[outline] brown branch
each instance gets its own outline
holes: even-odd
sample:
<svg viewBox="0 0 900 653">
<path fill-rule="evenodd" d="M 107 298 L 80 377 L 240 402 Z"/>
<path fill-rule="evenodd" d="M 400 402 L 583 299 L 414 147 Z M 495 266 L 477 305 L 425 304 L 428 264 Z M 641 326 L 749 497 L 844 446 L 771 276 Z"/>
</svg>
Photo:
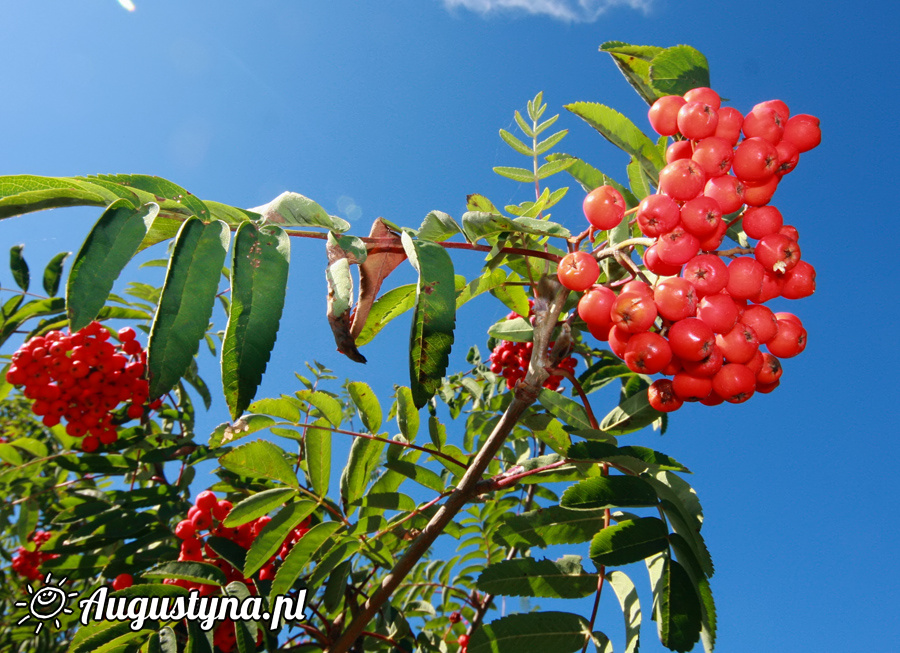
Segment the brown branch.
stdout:
<svg viewBox="0 0 900 653">
<path fill-rule="evenodd" d="M 544 277 L 539 288 L 539 300 L 535 303 L 536 323 L 534 337 L 534 350 L 539 354 L 533 357 L 526 377 L 516 386 L 513 399 L 456 487 L 389 573 L 384 578 L 381 585 L 353 619 L 336 642 L 327 649 L 327 653 L 346 653 L 363 632 L 368 624 L 446 527 L 475 494 L 477 485 L 489 464 L 528 407 L 535 402 L 549 374 L 546 370 L 554 365 L 546 352 L 557 320 L 569 293 L 554 279 Z M 343 620 L 339 617 L 335 621 L 335 628 L 343 626 Z"/>
</svg>

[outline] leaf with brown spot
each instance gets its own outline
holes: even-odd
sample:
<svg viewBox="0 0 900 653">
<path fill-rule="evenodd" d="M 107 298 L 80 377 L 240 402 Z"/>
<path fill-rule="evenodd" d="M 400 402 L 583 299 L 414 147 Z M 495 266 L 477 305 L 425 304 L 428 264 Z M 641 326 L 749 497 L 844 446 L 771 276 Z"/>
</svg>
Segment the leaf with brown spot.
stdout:
<svg viewBox="0 0 900 653">
<path fill-rule="evenodd" d="M 342 249 L 338 241 L 333 235 L 329 234 L 326 249 L 328 260 L 326 276 L 328 286 L 327 305 L 327 317 L 333 333 L 338 351 L 355 362 L 366 363 L 366 358 L 358 351 L 351 333 L 350 317 L 352 304 L 353 284 L 349 265 L 357 259 Z"/>
<path fill-rule="evenodd" d="M 363 330 L 367 318 L 383 282 L 393 270 L 407 258 L 403 250 L 400 237 L 388 228 L 382 219 L 378 217 L 373 224 L 370 233 L 370 238 L 377 238 L 387 241 L 386 245 L 369 245 L 367 258 L 360 266 L 360 289 L 359 300 L 353 315 L 350 333 L 354 340 Z"/>
</svg>

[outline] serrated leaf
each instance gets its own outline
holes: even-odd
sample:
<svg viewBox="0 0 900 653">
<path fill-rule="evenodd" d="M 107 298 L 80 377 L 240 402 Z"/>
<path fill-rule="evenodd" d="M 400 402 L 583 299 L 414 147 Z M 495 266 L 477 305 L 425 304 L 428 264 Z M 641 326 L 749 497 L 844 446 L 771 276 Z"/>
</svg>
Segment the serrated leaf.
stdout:
<svg viewBox="0 0 900 653">
<path fill-rule="evenodd" d="M 690 651 L 699 639 L 701 627 L 701 612 L 699 599 L 687 573 L 681 565 L 670 558 L 666 558 L 663 565 L 662 575 L 655 592 L 656 610 L 655 614 L 660 642 L 670 650 L 682 652 Z"/>
<path fill-rule="evenodd" d="M 10 248 L 10 269 L 15 282 L 22 290 L 27 292 L 30 284 L 30 275 L 28 266 L 22 254 L 24 246 L 20 244 Z"/>
<path fill-rule="evenodd" d="M 185 221 L 176 237 L 158 307 L 151 326 L 148 348 L 148 365 L 150 377 L 150 398 L 157 398 L 172 389 L 186 372 L 198 351 L 212 314 L 221 269 L 226 257 L 230 239 L 230 228 L 221 220 L 205 225 L 199 218 L 193 217 Z"/>
<path fill-rule="evenodd" d="M 646 517 L 633 520 L 625 520 L 601 530 L 593 537 L 590 548 L 590 557 L 598 565 L 618 566 L 637 562 L 666 549 L 668 545 L 668 531 L 664 522 L 656 517 Z"/>
<path fill-rule="evenodd" d="M 557 392 L 544 388 L 539 395 L 538 400 L 545 410 L 565 424 L 580 429 L 591 429 L 591 424 L 586 411 L 582 405 L 568 398 Z"/>
<path fill-rule="evenodd" d="M 541 651 L 541 653 L 573 653 L 580 650 L 592 635 L 587 620 L 579 615 L 561 612 L 546 611 L 533 613 L 513 614 L 495 620 L 474 632 L 467 648 L 469 653 L 522 653 L 522 651 Z"/>
<path fill-rule="evenodd" d="M 448 365 L 450 352 L 454 339 L 456 302 L 455 279 L 452 260 L 444 248 L 437 244 L 427 241 L 415 241 L 403 233 L 403 246 L 413 266 L 419 274 L 410 340 L 409 362 L 410 366 L 410 386 L 416 408 L 423 407 L 439 388 Z"/>
<path fill-rule="evenodd" d="M 495 233 L 506 231 L 517 231 L 515 225 L 511 219 L 493 212 L 475 211 L 467 211 L 462 217 L 462 228 L 467 240 L 472 243 L 476 243 L 480 239 Z"/>
<path fill-rule="evenodd" d="M 662 414 L 651 406 L 646 391 L 639 391 L 625 399 L 605 417 L 600 424 L 601 430 L 612 435 L 622 435 L 634 432 L 646 427 L 660 418 Z"/>
<path fill-rule="evenodd" d="M 639 477 L 631 476 L 617 475 L 586 479 L 567 488 L 560 499 L 560 506 L 577 510 L 622 507 L 649 507 L 657 505 L 657 496 L 652 486 Z"/>
<path fill-rule="evenodd" d="M 71 328 L 73 332 L 81 329 L 95 318 L 105 303 L 116 279 L 137 250 L 159 210 L 158 204 L 144 205 L 137 209 L 126 200 L 116 200 L 106 210 L 94 226 L 75 257 L 67 284 L 66 305 Z"/>
<path fill-rule="evenodd" d="M 236 503 L 230 511 L 224 521 L 224 527 L 236 527 L 260 517 L 285 504 L 296 495 L 296 490 L 292 488 L 275 488 L 255 493 Z"/>
<path fill-rule="evenodd" d="M 691 46 L 679 45 L 674 47 L 668 48 L 656 55 L 651 62 L 649 68 L 650 84 L 662 95 L 682 95 L 693 88 L 710 86 L 710 80 L 708 63 L 706 57 L 700 52 Z"/>
<path fill-rule="evenodd" d="M 650 60 L 665 49 L 657 46 L 638 46 L 616 41 L 610 41 L 601 45 L 600 50 L 608 53 L 612 56 L 615 63 L 630 84 L 647 103 L 651 104 L 661 95 L 650 85 L 649 70 Z"/>
<path fill-rule="evenodd" d="M 534 156 L 535 152 L 528 146 L 509 132 L 503 129 L 500 129 L 499 133 L 502 139 L 513 149 L 522 155 L 530 157 Z"/>
<path fill-rule="evenodd" d="M 657 148 L 655 143 L 622 114 L 602 104 L 585 102 L 577 102 L 564 107 L 581 118 L 608 140 L 631 156 L 636 158 L 654 185 L 658 184 L 658 170 L 665 166 L 665 160 Z"/>
<path fill-rule="evenodd" d="M 571 510 L 558 506 L 552 506 L 507 517 L 500 526 L 494 540 L 501 541 L 509 546 L 528 548 L 535 546 L 542 548 L 559 544 L 575 544 L 590 541 L 594 534 L 604 526 L 604 510 L 591 511 Z"/>
<path fill-rule="evenodd" d="M 258 478 L 266 478 L 280 482 L 295 488 L 300 486 L 292 467 L 285 458 L 285 452 L 279 447 L 265 440 L 257 440 L 239 446 L 229 451 L 219 458 L 219 463 L 227 469 L 237 474 Z"/>
<path fill-rule="evenodd" d="M 416 290 L 416 284 L 407 284 L 393 289 L 387 292 L 375 301 L 371 309 L 365 324 L 356 338 L 356 346 L 362 346 L 368 343 L 390 322 L 415 306 Z"/>
<path fill-rule="evenodd" d="M 499 214 L 499 211 L 491 201 L 491 200 L 484 196 L 476 193 L 467 195 L 466 204 L 467 211 L 474 212 L 479 212 L 493 214 Z"/>
<path fill-rule="evenodd" d="M 525 169 L 524 168 L 504 166 L 497 166 L 492 169 L 497 174 L 517 182 L 528 183 L 533 183 L 535 178 L 534 171 Z"/>
<path fill-rule="evenodd" d="M 319 504 L 311 501 L 296 501 L 285 506 L 282 510 L 278 511 L 259 533 L 247 553 L 245 564 L 243 571 L 245 578 L 255 574 L 279 549 L 290 532 L 312 513 Z"/>
<path fill-rule="evenodd" d="M 628 208 L 636 207 L 639 203 L 629 189 L 584 161 L 571 155 L 563 153 L 555 153 L 547 156 L 548 161 L 571 159 L 575 161 L 567 168 L 567 172 L 581 184 L 586 192 L 603 185 L 611 185 L 622 194 Z"/>
<path fill-rule="evenodd" d="M 526 216 L 516 218 L 512 221 L 515 226 L 517 231 L 543 236 L 550 236 L 562 238 L 570 238 L 572 234 L 568 229 L 557 223 Z"/>
<path fill-rule="evenodd" d="M 639 200 L 643 199 L 654 192 L 649 179 L 637 160 L 633 157 L 627 167 L 627 172 L 629 179 L 630 188 L 635 197 Z"/>
<path fill-rule="evenodd" d="M 447 489 L 446 485 L 439 475 L 429 469 L 406 460 L 388 460 L 385 465 L 389 469 L 394 471 L 426 487 L 439 493 L 443 492 Z"/>
<path fill-rule="evenodd" d="M 307 403 L 315 408 L 326 419 L 335 427 L 340 427 L 343 416 L 343 409 L 341 403 L 332 396 L 322 391 L 306 390 L 302 390 L 295 393 L 295 395 L 299 400 Z"/>
<path fill-rule="evenodd" d="M 528 320 L 520 317 L 512 319 L 505 319 L 500 321 L 488 328 L 488 335 L 499 339 L 517 342 L 530 342 L 533 338 L 533 327 Z"/>
<path fill-rule="evenodd" d="M 107 192 L 102 188 L 71 178 L 58 178 L 29 175 L 0 176 L 0 219 L 46 209 L 70 206 L 106 206 L 117 198 L 116 194 Z"/>
<path fill-rule="evenodd" d="M 558 160 L 550 161 L 542 165 L 538 168 L 537 175 L 538 179 L 543 179 L 568 169 L 575 161 L 563 159 Z"/>
<path fill-rule="evenodd" d="M 614 569 L 604 576 L 616 595 L 622 610 L 625 622 L 625 628 L 626 646 L 625 653 L 638 653 L 640 642 L 640 632 L 642 621 L 642 614 L 637 591 L 635 585 L 625 573 Z"/>
<path fill-rule="evenodd" d="M 568 130 L 562 130 L 555 133 L 549 137 L 539 142 L 535 151 L 538 156 L 542 155 L 551 149 L 563 139 L 568 134 Z"/>
<path fill-rule="evenodd" d="M 188 580 L 194 582 L 224 586 L 227 581 L 225 574 L 220 568 L 212 564 L 204 562 L 180 561 L 162 562 L 141 575 L 146 578 L 168 578 Z"/>
<path fill-rule="evenodd" d="M 341 489 L 341 495 L 346 505 L 354 503 L 363 495 L 385 445 L 384 441 L 365 438 L 355 438 L 350 448 L 347 464 L 343 470 L 340 483 Z"/>
<path fill-rule="evenodd" d="M 419 429 L 420 422 L 418 409 L 414 405 L 411 389 L 405 386 L 395 386 L 396 401 L 397 409 L 396 417 L 398 426 L 402 435 L 406 438 L 407 442 L 414 442 Z"/>
<path fill-rule="evenodd" d="M 311 484 L 317 495 L 323 497 L 327 495 L 330 482 L 331 460 L 331 448 L 332 432 L 327 426 L 326 420 L 322 419 L 316 421 L 305 430 L 305 457 L 308 476 Z"/>
<path fill-rule="evenodd" d="M 436 242 L 441 242 L 448 239 L 457 234 L 462 232 L 461 228 L 454 218 L 444 212 L 435 210 L 428 213 L 424 219 L 418 231 L 418 238 L 425 240 L 430 240 Z"/>
<path fill-rule="evenodd" d="M 374 434 L 379 431 L 383 422 L 383 413 L 379 402 L 374 392 L 369 385 L 363 382 L 349 382 L 347 387 L 350 398 L 356 408 L 361 419 L 366 428 L 369 432 Z"/>
<path fill-rule="evenodd" d="M 209 210 L 205 203 L 180 186 L 162 177 L 136 174 L 119 174 L 117 175 L 100 175 L 74 178 L 95 188 L 100 186 L 130 200 L 134 195 L 143 203 L 152 202 L 157 203 L 162 211 L 179 214 L 188 217 L 193 215 L 205 220 L 209 220 Z"/>
<path fill-rule="evenodd" d="M 209 447 L 214 448 L 230 443 L 276 424 L 276 420 L 266 415 L 245 414 L 238 420 L 233 423 L 223 423 L 216 427 L 209 439 Z"/>
<path fill-rule="evenodd" d="M 320 523 L 313 526 L 290 551 L 280 566 L 273 581 L 270 596 L 270 601 L 274 599 L 277 595 L 286 593 L 293 585 L 299 577 L 306 565 L 312 560 L 331 537 L 344 527 L 340 522 L 330 521 Z"/>
<path fill-rule="evenodd" d="M 476 588 L 490 594 L 508 596 L 522 596 L 546 598 L 582 598 L 596 592 L 599 574 L 589 574 L 582 568 L 580 556 L 568 555 L 557 560 L 526 558 L 500 561 L 489 565 L 482 571 L 476 582 Z"/>
<path fill-rule="evenodd" d="M 309 198 L 294 192 L 284 192 L 267 204 L 249 210 L 260 215 L 267 224 L 275 224 L 290 227 L 298 226 L 307 227 L 321 227 L 335 232 L 342 233 L 350 229 L 350 223 L 338 217 L 329 215 L 319 204 Z"/>
<path fill-rule="evenodd" d="M 235 237 L 231 277 L 231 303 L 221 355 L 221 363 L 224 393 L 232 418 L 237 419 L 253 399 L 274 346 L 285 298 L 290 252 L 289 236 L 278 227 L 260 227 L 248 221 L 239 228 Z"/>
</svg>

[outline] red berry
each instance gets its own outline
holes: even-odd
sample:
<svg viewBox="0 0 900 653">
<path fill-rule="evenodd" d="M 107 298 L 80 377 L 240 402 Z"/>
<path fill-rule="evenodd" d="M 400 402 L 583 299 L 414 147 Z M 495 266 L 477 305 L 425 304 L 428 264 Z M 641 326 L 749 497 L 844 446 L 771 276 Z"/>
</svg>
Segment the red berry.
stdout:
<svg viewBox="0 0 900 653">
<path fill-rule="evenodd" d="M 653 237 L 669 232 L 677 226 L 680 219 L 680 210 L 676 202 L 669 195 L 655 194 L 646 197 L 640 202 L 636 216 L 641 230 L 646 236 Z"/>
<path fill-rule="evenodd" d="M 626 207 L 623 197 L 614 187 L 606 185 L 594 189 L 586 196 L 583 202 L 584 215 L 593 227 L 603 230 L 611 229 L 619 225 L 623 218 Z"/>
<path fill-rule="evenodd" d="M 696 312 L 698 300 L 696 291 L 691 283 L 686 279 L 679 277 L 673 277 L 659 281 L 654 292 L 654 299 L 659 315 L 668 320 L 675 321 L 694 316 Z"/>
<path fill-rule="evenodd" d="M 710 327 L 698 318 L 689 317 L 672 324 L 668 332 L 668 338 L 673 354 L 683 361 L 701 361 L 709 355 L 715 343 L 715 335 Z"/>
<path fill-rule="evenodd" d="M 781 295 L 788 299 L 799 299 L 810 296 L 815 292 L 816 284 L 815 285 L 816 273 L 814 267 L 808 263 L 801 260 L 789 271 L 784 276 L 784 284 L 781 290 Z"/>
<path fill-rule="evenodd" d="M 778 165 L 778 157 L 777 152 L 773 144 L 759 137 L 745 139 L 735 150 L 732 167 L 736 177 L 745 182 L 761 182 L 766 181 L 774 175 Z"/>
<path fill-rule="evenodd" d="M 659 173 L 659 192 L 669 196 L 678 201 L 686 201 L 697 197 L 703 189 L 706 182 L 706 176 L 699 164 L 691 159 L 680 159 L 666 165 Z"/>
<path fill-rule="evenodd" d="M 616 326 L 631 333 L 639 333 L 649 330 L 657 317 L 657 309 L 652 297 L 630 292 L 625 292 L 618 297 L 611 310 L 611 319 Z"/>
<path fill-rule="evenodd" d="M 133 585 L 133 576 L 127 573 L 122 573 L 117 576 L 113 581 L 112 586 L 113 590 L 118 590 L 130 587 Z"/>
<path fill-rule="evenodd" d="M 662 371 L 670 361 L 672 357 L 672 350 L 667 340 L 658 334 L 650 332 L 637 333 L 630 338 L 626 347 L 624 360 L 629 368 L 634 372 L 651 375 Z"/>
<path fill-rule="evenodd" d="M 713 378 L 713 390 L 726 401 L 733 403 L 741 403 L 747 400 L 753 395 L 756 385 L 756 378 L 753 372 L 745 365 L 734 363 L 724 365 Z"/>
<path fill-rule="evenodd" d="M 611 309 L 616 300 L 615 292 L 604 286 L 593 286 L 580 299 L 577 306 L 578 316 L 587 323 L 590 329 L 606 327 L 612 323 Z"/>
<path fill-rule="evenodd" d="M 821 141 L 821 131 L 819 119 L 813 116 L 805 114 L 798 114 L 793 116 L 786 122 L 783 139 L 790 142 L 796 146 L 800 153 L 810 150 L 819 145 Z"/>
<path fill-rule="evenodd" d="M 679 109 L 687 102 L 680 96 L 671 95 L 662 97 L 656 100 L 651 107 L 648 113 L 648 117 L 652 128 L 659 134 L 665 136 L 672 136 L 677 133 L 678 129 L 677 122 L 677 116 Z"/>
<path fill-rule="evenodd" d="M 750 299 L 758 295 L 761 289 L 765 271 L 763 267 L 756 259 L 747 257 L 740 257 L 732 260 L 728 266 L 729 278 L 726 290 L 735 299 Z"/>
<path fill-rule="evenodd" d="M 724 175 L 731 169 L 734 153 L 731 143 L 722 138 L 712 136 L 699 141 L 694 148 L 690 157 L 699 164 L 708 178 Z"/>
<path fill-rule="evenodd" d="M 678 111 L 676 118 L 679 133 L 691 140 L 700 140 L 714 135 L 718 121 L 718 115 L 716 109 L 708 103 L 701 101 L 688 101 Z"/>
<path fill-rule="evenodd" d="M 738 110 L 732 107 L 720 107 L 718 110 L 718 120 L 716 129 L 714 136 L 722 139 L 729 143 L 732 147 L 737 144 L 741 134 L 744 117 Z"/>
<path fill-rule="evenodd" d="M 716 200 L 724 216 L 739 210 L 744 203 L 744 199 L 745 185 L 738 179 L 731 175 L 722 175 L 708 180 L 703 190 L 703 194 Z"/>
<path fill-rule="evenodd" d="M 767 205 L 768 206 L 752 207 L 745 210 L 742 215 L 742 227 L 747 236 L 754 239 L 760 239 L 771 234 L 779 232 L 783 225 L 783 218 L 781 213 L 775 206 Z"/>
<path fill-rule="evenodd" d="M 678 409 L 683 405 L 683 401 L 675 394 L 672 381 L 665 379 L 660 379 L 651 384 L 648 390 L 648 397 L 650 405 L 655 409 L 662 412 L 671 412 Z"/>
<path fill-rule="evenodd" d="M 682 276 L 692 284 L 699 298 L 718 293 L 726 287 L 728 280 L 728 269 L 720 257 L 712 254 L 701 254 L 688 261 L 684 268 Z"/>
<path fill-rule="evenodd" d="M 570 290 L 583 291 L 591 287 L 597 280 L 599 276 L 599 266 L 595 258 L 585 251 L 576 251 L 565 255 L 558 265 L 557 275 L 561 284 Z"/>
<path fill-rule="evenodd" d="M 701 240 L 710 237 L 718 230 L 722 215 L 721 209 L 715 199 L 702 195 L 684 203 L 680 212 L 681 222 L 686 230 Z"/>
</svg>

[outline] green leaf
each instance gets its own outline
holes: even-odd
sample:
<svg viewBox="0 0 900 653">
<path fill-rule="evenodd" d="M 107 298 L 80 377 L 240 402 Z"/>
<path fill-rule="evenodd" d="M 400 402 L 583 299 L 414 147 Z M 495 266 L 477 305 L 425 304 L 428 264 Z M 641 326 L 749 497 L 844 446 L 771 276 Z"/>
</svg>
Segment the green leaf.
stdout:
<svg viewBox="0 0 900 653">
<path fill-rule="evenodd" d="M 30 275 L 28 266 L 22 254 L 24 247 L 22 244 L 11 247 L 10 252 L 10 267 L 14 281 L 22 290 L 27 292 L 30 284 Z"/>
<path fill-rule="evenodd" d="M 476 582 L 476 588 L 490 594 L 508 596 L 522 596 L 546 598 L 581 598 L 596 593 L 599 575 L 586 573 L 581 564 L 581 556 L 567 555 L 557 560 L 526 558 L 506 560 L 491 564 L 484 568 Z"/>
<path fill-rule="evenodd" d="M 583 429 L 590 429 L 591 425 L 587 413 L 582 405 L 569 398 L 565 397 L 560 393 L 543 388 L 538 398 L 539 403 L 552 415 L 564 423 L 576 428 Z"/>
<path fill-rule="evenodd" d="M 574 161 L 570 160 L 561 159 L 548 162 L 542 165 L 538 168 L 537 175 L 537 179 L 544 179 L 567 169 L 574 164 Z"/>
<path fill-rule="evenodd" d="M 156 202 L 162 211 L 187 216 L 193 215 L 205 220 L 209 220 L 209 209 L 201 200 L 177 184 L 160 177 L 135 174 L 121 174 L 119 175 L 102 175 L 74 178 L 84 183 L 89 183 L 93 189 L 99 186 L 115 192 L 117 196 L 129 199 L 136 196 L 141 203 Z"/>
<path fill-rule="evenodd" d="M 709 69 L 706 57 L 693 47 L 681 45 L 668 48 L 654 57 L 650 64 L 649 72 L 651 85 L 662 95 L 682 95 L 691 89 L 698 87 L 710 87 Z"/>
<path fill-rule="evenodd" d="M 416 436 L 418 432 L 420 423 L 419 412 L 414 405 L 411 389 L 405 386 L 395 386 L 396 402 L 396 420 L 401 433 L 408 442 L 414 442 Z"/>
<path fill-rule="evenodd" d="M 566 489 L 561 498 L 560 505 L 564 507 L 577 510 L 622 507 L 649 507 L 657 505 L 657 496 L 652 486 L 639 477 L 633 476 L 616 475 L 586 479 Z"/>
<path fill-rule="evenodd" d="M 235 237 L 231 278 L 231 303 L 224 341 L 222 346 L 221 363 L 224 393 L 232 418 L 236 420 L 253 399 L 274 346 L 285 299 L 290 250 L 289 237 L 282 229 L 275 227 L 260 227 L 248 221 L 239 228 Z"/>
<path fill-rule="evenodd" d="M 613 58 L 614 62 L 630 84 L 648 104 L 652 104 L 661 94 L 651 87 L 649 76 L 650 60 L 665 49 L 657 46 L 642 46 L 632 45 L 617 41 L 604 42 L 600 47 L 600 51 L 609 53 Z"/>
<path fill-rule="evenodd" d="M 670 650 L 682 652 L 690 651 L 699 639 L 701 627 L 701 611 L 699 599 L 687 573 L 681 565 L 670 558 L 665 559 L 661 579 L 654 592 L 656 608 L 655 614 L 660 642 Z"/>
<path fill-rule="evenodd" d="M 438 474 L 428 468 L 418 465 L 406 460 L 388 460 L 385 465 L 389 469 L 395 471 L 425 487 L 440 493 L 444 492 L 447 488 L 445 483 Z"/>
<path fill-rule="evenodd" d="M 301 409 L 305 407 L 302 402 L 293 397 L 283 395 L 279 398 L 265 398 L 253 402 L 247 409 L 253 413 L 260 413 L 273 416 L 297 425 L 300 421 L 300 417 Z"/>
<path fill-rule="evenodd" d="M 635 473 L 640 473 L 650 469 L 689 472 L 687 468 L 677 461 L 663 453 L 645 447 L 635 446 L 617 447 L 610 443 L 594 441 L 574 443 L 565 454 L 567 459 L 597 462 L 613 462 L 625 467 Z"/>
<path fill-rule="evenodd" d="M 557 153 L 547 156 L 548 161 L 572 159 L 574 162 L 567 168 L 567 172 L 581 184 L 586 192 L 603 185 L 609 185 L 614 187 L 622 194 L 628 208 L 636 207 L 639 203 L 629 189 L 592 166 L 578 158 L 564 153 Z"/>
<path fill-rule="evenodd" d="M 67 284 L 66 305 L 71 328 L 73 332 L 81 329 L 95 318 L 105 303 L 116 279 L 137 250 L 159 210 L 158 204 L 146 204 L 136 210 L 127 200 L 116 200 L 107 208 L 86 238 L 74 260 Z"/>
<path fill-rule="evenodd" d="M 533 130 L 531 125 L 526 121 L 517 109 L 514 114 L 515 119 L 518 125 L 526 135 L 530 138 L 534 138 L 535 134 Z"/>
<path fill-rule="evenodd" d="M 384 441 L 361 438 L 355 438 L 351 446 L 347 464 L 343 470 L 340 483 L 341 489 L 341 496 L 346 504 L 352 504 L 362 497 L 374 470 L 377 465 L 379 456 L 385 445 Z"/>
<path fill-rule="evenodd" d="M 440 242 L 446 240 L 459 233 L 463 232 L 458 223 L 449 215 L 443 212 L 435 210 L 428 213 L 424 219 L 418 231 L 418 237 L 423 240 L 430 240 L 436 242 Z"/>
<path fill-rule="evenodd" d="M 302 390 L 295 393 L 295 396 L 300 400 L 307 403 L 312 406 L 326 419 L 335 427 L 339 427 L 342 421 L 343 415 L 342 405 L 339 401 L 330 395 L 322 391 Z"/>
<path fill-rule="evenodd" d="M 513 222 L 517 231 L 542 236 L 550 236 L 562 238 L 570 238 L 572 234 L 568 229 L 554 222 L 528 217 L 514 218 Z"/>
<path fill-rule="evenodd" d="M 468 653 L 521 653 L 525 651 L 539 651 L 543 653 L 573 653 L 580 650 L 591 636 L 588 621 L 579 615 L 561 612 L 546 611 L 533 613 L 512 614 L 484 625 L 473 634 L 468 646 Z"/>
<path fill-rule="evenodd" d="M 379 431 L 383 422 L 383 413 L 379 402 L 375 394 L 369 385 L 363 382 L 349 382 L 347 387 L 350 398 L 356 408 L 361 419 L 364 425 L 369 432 L 375 434 Z"/>
<path fill-rule="evenodd" d="M 150 398 L 160 397 L 174 387 L 186 372 L 198 351 L 200 341 L 205 334 L 214 306 L 220 272 L 224 263 L 230 239 L 229 226 L 220 221 L 204 224 L 199 218 L 193 217 L 184 222 L 175 241 L 159 303 L 150 331 L 148 350 L 148 365 L 150 376 Z"/>
<path fill-rule="evenodd" d="M 513 149 L 524 156 L 533 157 L 535 154 L 534 150 L 509 132 L 503 129 L 500 129 L 499 133 L 502 139 Z"/>
<path fill-rule="evenodd" d="M 592 540 L 590 548 L 590 557 L 598 565 L 618 566 L 640 561 L 667 548 L 668 544 L 668 531 L 664 522 L 656 517 L 646 517 L 633 520 L 626 520 L 599 531 Z"/>
<path fill-rule="evenodd" d="M 327 426 L 326 420 L 322 419 L 316 421 L 306 429 L 305 438 L 305 447 L 307 471 L 311 485 L 318 496 L 327 496 L 330 482 L 332 432 Z"/>
<path fill-rule="evenodd" d="M 233 423 L 224 423 L 219 425 L 210 436 L 209 441 L 209 447 L 214 448 L 231 443 L 238 439 L 245 437 L 259 431 L 270 427 L 276 424 L 276 420 L 266 415 L 262 415 L 246 414 Z"/>
<path fill-rule="evenodd" d="M 141 574 L 145 578 L 166 578 L 181 579 L 206 584 L 211 584 L 221 586 L 225 585 L 227 581 L 225 574 L 220 568 L 212 564 L 203 562 L 176 561 L 164 562 Z"/>
<path fill-rule="evenodd" d="M 294 584 L 306 566 L 314 557 L 319 559 L 318 553 L 334 534 L 341 530 L 343 526 L 340 522 L 331 521 L 319 523 L 313 526 L 290 551 L 280 566 L 273 581 L 270 593 L 270 602 L 278 595 L 286 593 Z"/>
<path fill-rule="evenodd" d="M 563 139 L 568 134 L 568 130 L 562 130 L 557 132 L 538 143 L 535 152 L 539 156 L 545 153 L 551 149 Z"/>
<path fill-rule="evenodd" d="M 507 545 L 528 548 L 535 546 L 542 548 L 552 545 L 563 544 L 575 544 L 590 541 L 594 534 L 604 526 L 604 510 L 572 510 L 558 506 L 544 508 L 530 511 L 517 515 L 508 515 L 497 531 L 494 540 Z"/>
<path fill-rule="evenodd" d="M 630 187 L 635 197 L 639 200 L 643 199 L 654 192 L 649 179 L 643 169 L 635 158 L 633 157 L 627 167 L 627 171 Z"/>
<path fill-rule="evenodd" d="M 267 224 L 275 224 L 290 227 L 322 227 L 335 232 L 343 233 L 350 228 L 350 223 L 338 217 L 329 215 L 321 206 L 314 201 L 298 193 L 290 192 L 284 192 L 272 201 L 265 205 L 250 210 L 254 212 L 260 214 Z"/>
<path fill-rule="evenodd" d="M 450 352 L 454 339 L 456 301 L 455 280 L 452 261 L 446 250 L 439 245 L 428 241 L 414 241 L 405 232 L 402 236 L 404 249 L 412 264 L 419 274 L 410 340 L 410 385 L 415 406 L 421 409 L 439 388 L 448 365 Z"/>
<path fill-rule="evenodd" d="M 497 213 L 478 211 L 467 211 L 462 217 L 462 225 L 463 231 L 467 240 L 472 243 L 476 243 L 479 239 L 495 233 L 506 231 L 517 231 L 515 224 L 511 219 Z"/>
<path fill-rule="evenodd" d="M 278 481 L 295 488 L 300 486 L 292 467 L 285 458 L 285 452 L 279 447 L 265 440 L 256 440 L 232 449 L 219 458 L 219 463 L 227 469 L 237 474 L 258 478 L 266 478 Z"/>
<path fill-rule="evenodd" d="M 284 505 L 298 493 L 292 488 L 275 488 L 255 493 L 235 504 L 223 522 L 226 527 L 236 527 L 267 514 L 276 508 Z"/>
<path fill-rule="evenodd" d="M 105 206 L 118 197 L 116 194 L 107 192 L 102 188 L 70 178 L 41 177 L 29 175 L 0 176 L 0 219 L 46 209 L 82 205 Z"/>
<path fill-rule="evenodd" d="M 606 580 L 613 589 L 621 606 L 625 622 L 626 649 L 624 653 L 638 653 L 640 642 L 640 632 L 642 621 L 642 614 L 637 591 L 635 585 L 625 573 L 614 569 L 605 575 Z"/>
<path fill-rule="evenodd" d="M 625 116 L 609 107 L 598 103 L 578 102 L 564 106 L 565 108 L 584 120 L 612 143 L 639 161 L 641 166 L 654 185 L 658 182 L 658 170 L 665 166 L 665 160 L 653 141 L 640 130 Z"/>
<path fill-rule="evenodd" d="M 602 420 L 600 426 L 601 430 L 612 435 L 622 435 L 637 431 L 651 424 L 664 414 L 656 410 L 650 405 L 646 391 L 639 391 L 625 399 Z"/>
<path fill-rule="evenodd" d="M 529 321 L 520 317 L 512 319 L 505 319 L 498 322 L 491 326 L 488 330 L 488 335 L 499 339 L 517 342 L 530 342 L 533 338 L 533 327 Z"/>
<path fill-rule="evenodd" d="M 45 268 L 43 276 L 43 286 L 48 295 L 52 297 L 57 294 L 64 261 L 72 252 L 61 252 L 52 258 Z"/>
<path fill-rule="evenodd" d="M 247 553 L 245 565 L 243 571 L 245 578 L 255 574 L 279 549 L 290 532 L 312 513 L 318 507 L 317 503 L 310 501 L 296 501 L 285 506 L 282 510 L 278 511 L 259 533 Z"/>
<path fill-rule="evenodd" d="M 535 179 L 534 171 L 518 167 L 502 166 L 497 166 L 492 169 L 497 174 L 515 181 L 525 183 L 533 183 Z"/>
<path fill-rule="evenodd" d="M 416 284 L 408 284 L 390 290 L 376 300 L 371 307 L 368 317 L 360 333 L 355 340 L 357 346 L 362 346 L 368 343 L 390 322 L 415 306 L 416 296 Z"/>
</svg>

